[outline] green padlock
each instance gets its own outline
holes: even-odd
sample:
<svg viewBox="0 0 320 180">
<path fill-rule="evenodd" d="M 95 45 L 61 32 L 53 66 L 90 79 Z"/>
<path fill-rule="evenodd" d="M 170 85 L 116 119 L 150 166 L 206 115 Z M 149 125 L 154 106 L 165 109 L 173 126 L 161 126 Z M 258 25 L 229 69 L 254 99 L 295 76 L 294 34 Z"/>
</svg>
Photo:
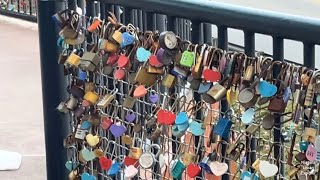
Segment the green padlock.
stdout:
<svg viewBox="0 0 320 180">
<path fill-rule="evenodd" d="M 174 161 L 174 164 L 171 169 L 171 174 L 173 178 L 180 179 L 184 170 L 185 170 L 186 166 L 182 163 L 180 159 L 178 159 L 178 161 L 177 159 L 175 163 Z"/>
<path fill-rule="evenodd" d="M 190 44 L 187 49 L 188 50 L 185 50 L 182 54 L 180 61 L 180 65 L 186 67 L 191 68 L 195 62 L 196 58 L 196 54 L 197 44 L 195 47 L 193 52 L 191 51 L 190 50 Z"/>
<path fill-rule="evenodd" d="M 309 143 L 306 141 L 303 141 L 299 142 L 299 145 L 300 151 L 305 152 L 307 150 Z"/>
</svg>

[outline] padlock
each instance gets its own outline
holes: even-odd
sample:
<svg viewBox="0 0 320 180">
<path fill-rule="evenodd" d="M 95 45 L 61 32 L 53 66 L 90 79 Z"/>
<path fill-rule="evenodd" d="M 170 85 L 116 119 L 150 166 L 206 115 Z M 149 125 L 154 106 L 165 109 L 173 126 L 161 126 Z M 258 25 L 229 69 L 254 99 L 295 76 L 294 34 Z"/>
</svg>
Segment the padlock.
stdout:
<svg viewBox="0 0 320 180">
<path fill-rule="evenodd" d="M 142 153 L 140 157 L 139 158 L 139 163 L 142 168 L 147 169 L 148 169 L 154 166 L 160 154 L 161 150 L 160 146 L 157 144 L 153 144 L 151 145 L 150 145 L 146 152 Z M 153 148 L 157 150 L 157 153 L 155 154 L 152 153 L 151 150 Z"/>
<path fill-rule="evenodd" d="M 86 136 L 86 132 L 88 131 L 81 129 L 81 127 L 80 123 L 77 127 L 75 135 L 75 138 L 80 140 L 84 140 L 85 136 Z"/>
<path fill-rule="evenodd" d="M 124 27 L 120 27 L 119 29 L 115 30 L 111 37 L 112 39 L 113 40 L 119 44 L 122 44 L 123 39 L 122 36 L 123 35 L 121 31 Z"/>
<path fill-rule="evenodd" d="M 104 49 L 106 52 L 110 53 L 114 53 L 118 52 L 119 48 L 119 44 L 111 42 L 110 40 L 104 40 L 103 44 L 100 46 L 102 46 L 104 47 L 100 49 Z"/>
<path fill-rule="evenodd" d="M 129 95 L 127 95 L 123 103 L 123 106 L 129 109 L 132 109 L 135 103 L 136 100 L 137 99 Z"/>
<path fill-rule="evenodd" d="M 88 31 L 92 33 L 93 32 L 96 30 L 101 23 L 102 21 L 100 19 L 96 18 L 94 18 L 92 24 L 88 27 Z"/>
<path fill-rule="evenodd" d="M 311 139 L 316 137 L 317 133 L 317 129 L 312 128 L 308 127 L 306 127 L 305 130 L 304 136 L 303 137 L 304 141 L 309 141 L 310 139 L 311 137 Z"/>
<path fill-rule="evenodd" d="M 65 63 L 69 56 L 68 54 L 68 50 L 66 49 L 65 48 L 59 56 L 58 63 L 59 64 L 65 64 Z"/>
<path fill-rule="evenodd" d="M 67 99 L 66 105 L 67 109 L 72 110 L 74 110 L 78 103 L 78 101 L 75 97 L 71 96 L 69 99 L 68 101 Z"/>
<path fill-rule="evenodd" d="M 63 113 L 67 113 L 68 111 L 67 107 L 66 106 L 66 102 L 61 102 L 57 107 L 56 109 L 61 112 Z"/>
<path fill-rule="evenodd" d="M 84 96 L 83 99 L 84 99 L 91 103 L 92 104 L 96 104 L 97 100 L 98 102 L 99 97 L 100 96 L 96 93 L 92 91 L 87 91 Z"/>
<path fill-rule="evenodd" d="M 116 94 L 118 91 L 118 89 L 114 90 L 112 94 L 107 94 L 102 98 L 98 101 L 97 106 L 98 108 L 105 109 L 111 102 L 114 98 Z"/>
<path fill-rule="evenodd" d="M 137 141 L 135 136 L 136 136 L 134 133 L 133 144 L 130 148 L 129 153 L 129 155 L 128 156 L 134 159 L 139 159 L 142 154 L 143 150 L 142 152 L 142 142 L 140 142 L 140 145 L 136 146 L 134 146 L 135 142 Z"/>
<path fill-rule="evenodd" d="M 307 160 L 312 162 L 316 160 L 317 151 L 316 150 L 312 144 L 309 144 L 307 150 L 305 154 L 306 154 L 306 156 Z"/>
<path fill-rule="evenodd" d="M 227 92 L 227 87 L 226 89 L 223 85 L 224 82 L 228 80 L 228 77 L 226 77 L 218 83 L 215 83 L 210 89 L 207 93 L 209 95 L 213 98 L 216 102 L 222 100 L 220 99 L 224 98 Z"/>
<path fill-rule="evenodd" d="M 227 118 L 220 117 L 216 125 L 213 130 L 214 134 L 216 134 L 220 136 L 225 139 L 228 139 L 229 138 L 229 134 L 231 126 L 232 126 L 232 122 Z"/>
<path fill-rule="evenodd" d="M 63 11 L 56 13 L 53 15 L 52 14 L 52 18 L 56 25 L 60 28 L 62 28 L 67 25 L 68 22 L 67 21 L 63 15 L 64 14 L 70 13 L 69 10 L 63 10 Z"/>
<path fill-rule="evenodd" d="M 200 167 L 206 172 L 210 174 L 213 174 L 209 165 L 210 165 L 211 161 L 212 162 L 209 156 L 207 156 L 203 157 L 203 158 L 199 164 Z"/>
<path fill-rule="evenodd" d="M 74 39 L 78 36 L 78 32 L 73 28 L 69 25 L 65 25 L 67 26 L 64 26 L 60 32 L 58 33 L 66 39 Z"/>
<path fill-rule="evenodd" d="M 301 78 L 301 84 L 302 82 L 303 86 L 308 86 L 309 83 L 311 79 L 313 72 L 313 70 L 308 70 L 308 71 L 302 74 L 300 80 Z"/>
<path fill-rule="evenodd" d="M 245 144 L 241 142 L 238 142 L 231 152 L 228 154 L 228 157 L 233 160 L 236 161 L 240 158 L 241 153 L 243 152 L 245 148 Z"/>
<path fill-rule="evenodd" d="M 179 179 L 181 178 L 182 174 L 186 167 L 180 160 L 181 159 L 176 159 L 174 163 L 170 169 L 171 174 L 173 178 Z"/>
<path fill-rule="evenodd" d="M 251 59 L 250 65 L 246 67 L 246 68 L 242 81 L 244 83 L 250 84 L 248 83 L 252 82 L 252 79 L 254 74 L 255 68 L 254 69 L 255 59 Z"/>
<path fill-rule="evenodd" d="M 288 171 L 288 175 L 291 179 L 292 178 L 297 175 L 300 170 L 300 168 L 294 167 Z"/>
<path fill-rule="evenodd" d="M 85 92 L 92 91 L 90 92 L 94 92 L 96 88 L 96 86 L 94 82 L 85 82 Z"/>
<path fill-rule="evenodd" d="M 185 166 L 187 166 L 195 162 L 196 162 L 197 158 L 197 155 L 193 153 L 189 152 L 185 152 L 183 155 L 183 156 L 182 160 Z"/>
<path fill-rule="evenodd" d="M 132 35 L 132 34 L 128 32 L 124 32 L 123 34 L 122 32 L 122 43 L 120 44 L 121 48 L 123 48 L 134 43 L 135 39 L 134 35 Z"/>
<path fill-rule="evenodd" d="M 78 86 L 74 85 L 69 89 L 70 94 L 74 97 L 78 99 L 82 99 L 83 95 L 84 97 L 85 91 L 83 90 L 84 89 Z"/>
<path fill-rule="evenodd" d="M 196 62 L 193 68 L 192 69 L 192 75 L 197 78 L 200 78 L 201 77 L 201 73 L 202 63 L 203 59 L 206 58 L 207 53 L 208 55 L 207 45 L 202 45 L 200 54 L 199 55 L 197 58 Z"/>
<path fill-rule="evenodd" d="M 172 68 L 171 74 L 184 80 L 186 80 L 188 76 L 188 71 L 178 66 L 174 66 L 173 70 Z"/>
<path fill-rule="evenodd" d="M 305 151 L 307 150 L 309 143 L 306 141 L 300 141 L 299 143 L 299 147 L 300 151 L 306 152 Z"/>
<path fill-rule="evenodd" d="M 150 86 L 156 83 L 157 79 L 157 74 L 152 74 L 147 72 L 147 68 L 144 67 L 140 67 L 140 68 L 137 73 L 135 79 L 136 82 L 143 84 L 143 85 Z"/>
<path fill-rule="evenodd" d="M 180 60 L 180 65 L 185 67 L 190 68 L 192 67 L 195 61 L 196 57 L 196 53 L 197 45 L 194 47 L 194 51 L 189 51 L 191 50 L 190 47 L 191 49 L 191 44 L 189 44 L 188 49 L 183 52 Z"/>
<path fill-rule="evenodd" d="M 175 80 L 175 76 L 172 75 L 167 73 L 163 79 L 162 82 L 162 84 L 164 87 L 171 88 L 174 86 Z"/>
<path fill-rule="evenodd" d="M 281 96 L 275 96 L 277 97 L 273 97 L 270 101 L 269 105 L 268 106 L 268 110 L 271 112 L 282 113 L 284 112 L 287 105 L 284 101 L 283 97 Z"/>
<path fill-rule="evenodd" d="M 121 156 L 120 156 L 118 157 L 117 158 L 113 160 L 113 163 L 107 173 L 108 176 L 113 177 L 117 176 L 117 175 L 119 172 L 122 166 L 122 162 L 121 158 L 119 162 L 115 160 L 118 160 L 116 159 L 123 157 Z"/>
<path fill-rule="evenodd" d="M 254 135 L 257 130 L 259 129 L 259 125 L 257 124 L 253 124 L 253 123 L 249 125 L 246 130 L 246 133 L 248 133 L 252 135 Z"/>
<path fill-rule="evenodd" d="M 164 72 L 164 71 L 163 67 L 157 67 L 151 66 L 149 63 L 148 67 L 147 72 L 153 74 L 163 74 Z"/>
<path fill-rule="evenodd" d="M 314 77 L 314 82 L 315 80 L 314 84 L 315 82 L 314 89 L 315 93 L 318 95 L 320 95 L 320 71 L 319 70 L 315 72 Z"/>
<path fill-rule="evenodd" d="M 306 154 L 302 152 L 300 152 L 295 155 L 295 159 L 300 162 L 305 161 L 307 161 Z"/>
<path fill-rule="evenodd" d="M 254 170 L 259 171 L 259 168 L 260 160 L 258 157 L 252 165 L 253 169 L 256 169 Z"/>
<path fill-rule="evenodd" d="M 79 65 L 81 69 L 87 70 L 93 72 L 98 64 L 99 64 L 100 60 L 100 58 L 98 54 L 93 52 L 95 48 L 95 45 L 90 52 L 85 52 L 81 58 L 81 61 Z"/>
<path fill-rule="evenodd" d="M 68 64 L 73 66 L 78 67 L 81 61 L 80 59 L 81 59 L 79 55 L 78 55 L 74 52 L 72 52 L 69 56 L 65 62 L 65 64 Z"/>
</svg>

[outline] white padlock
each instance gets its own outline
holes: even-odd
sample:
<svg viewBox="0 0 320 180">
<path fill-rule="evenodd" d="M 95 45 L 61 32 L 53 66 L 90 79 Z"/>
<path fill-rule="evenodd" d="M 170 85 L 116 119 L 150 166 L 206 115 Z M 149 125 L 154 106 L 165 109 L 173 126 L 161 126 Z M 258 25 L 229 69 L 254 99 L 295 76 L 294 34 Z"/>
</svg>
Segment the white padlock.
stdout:
<svg viewBox="0 0 320 180">
<path fill-rule="evenodd" d="M 141 155 L 139 159 L 139 163 L 142 168 L 146 169 L 150 168 L 154 166 L 156 162 L 156 158 L 158 158 L 160 154 L 160 152 L 161 150 L 159 145 L 157 144 L 153 144 L 151 145 L 150 145 L 146 152 L 145 152 Z M 157 154 L 154 155 L 151 151 L 152 148 L 154 148 L 158 150 Z"/>
</svg>

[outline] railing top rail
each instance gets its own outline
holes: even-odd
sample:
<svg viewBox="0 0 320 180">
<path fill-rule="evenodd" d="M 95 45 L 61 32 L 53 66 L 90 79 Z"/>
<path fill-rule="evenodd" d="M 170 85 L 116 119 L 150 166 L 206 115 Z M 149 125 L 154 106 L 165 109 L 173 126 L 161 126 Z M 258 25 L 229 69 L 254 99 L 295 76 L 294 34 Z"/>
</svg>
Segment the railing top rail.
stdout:
<svg viewBox="0 0 320 180">
<path fill-rule="evenodd" d="M 135 0 L 131 1 L 125 0 L 99 0 L 108 4 L 113 4 L 136 9 L 141 9 L 146 11 L 169 15 L 193 20 L 215 24 L 219 26 L 224 26 L 263 34 L 311 43 L 320 44 L 320 38 L 317 39 L 320 33 L 320 20 L 318 19 L 286 14 L 277 12 L 258 9 L 223 3 L 206 0 Z"/>
</svg>

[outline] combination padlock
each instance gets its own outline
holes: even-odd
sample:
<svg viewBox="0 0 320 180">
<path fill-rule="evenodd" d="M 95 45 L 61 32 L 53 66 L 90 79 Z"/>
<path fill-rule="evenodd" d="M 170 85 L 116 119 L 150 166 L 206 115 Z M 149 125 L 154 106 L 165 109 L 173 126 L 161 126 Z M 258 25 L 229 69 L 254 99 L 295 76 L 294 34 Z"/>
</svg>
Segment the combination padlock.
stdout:
<svg viewBox="0 0 320 180">
<path fill-rule="evenodd" d="M 139 163 L 142 168 L 146 169 L 150 168 L 154 166 L 157 160 L 155 160 L 159 157 L 161 150 L 160 146 L 157 144 L 152 144 L 152 146 L 151 144 L 145 153 L 144 151 L 143 155 L 142 153 L 139 159 Z M 152 153 L 151 150 L 153 148 L 157 150 L 157 153 L 155 154 Z"/>
</svg>

